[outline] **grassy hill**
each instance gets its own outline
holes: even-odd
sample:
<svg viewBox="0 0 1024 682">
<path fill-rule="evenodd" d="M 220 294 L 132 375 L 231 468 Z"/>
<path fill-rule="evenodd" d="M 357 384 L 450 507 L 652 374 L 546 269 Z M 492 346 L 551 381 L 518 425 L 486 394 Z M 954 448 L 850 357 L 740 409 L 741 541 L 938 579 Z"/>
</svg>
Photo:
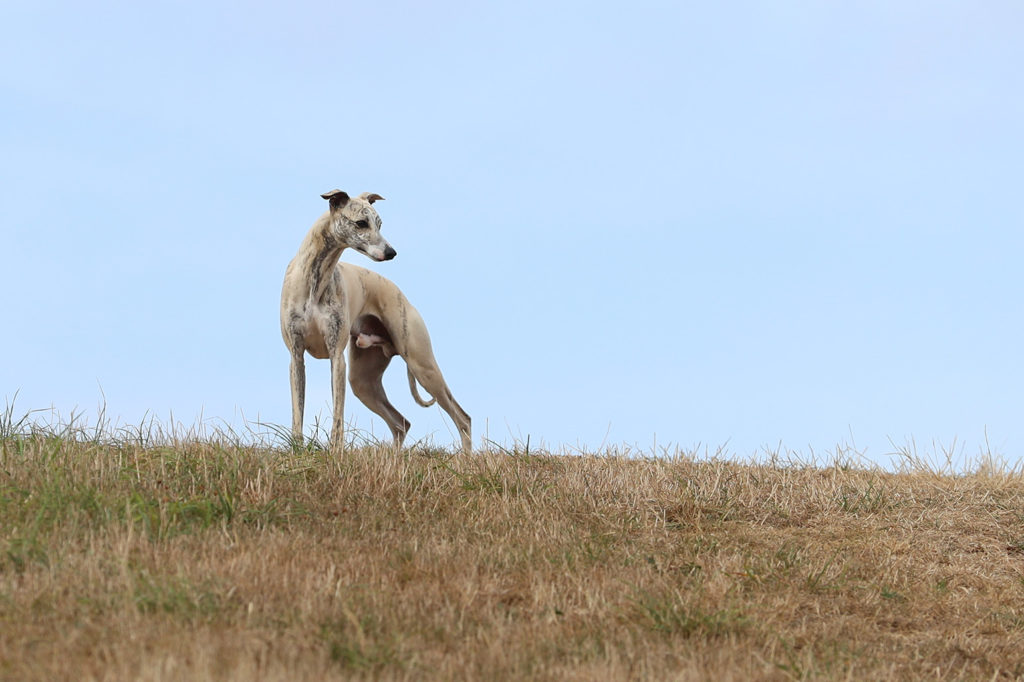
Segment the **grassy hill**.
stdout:
<svg viewBox="0 0 1024 682">
<path fill-rule="evenodd" d="M 990 468 L 966 475 L 939 475 L 924 468 L 897 474 L 845 465 L 748 464 L 684 457 L 649 459 L 494 451 L 465 456 L 421 447 L 401 452 L 366 445 L 335 457 L 319 448 L 256 447 L 217 438 L 155 442 L 142 433 L 107 436 L 22 428 L 8 421 L 0 433 L 0 678 L 128 680 L 514 679 L 998 679 L 1024 676 L 1024 477 Z"/>
</svg>

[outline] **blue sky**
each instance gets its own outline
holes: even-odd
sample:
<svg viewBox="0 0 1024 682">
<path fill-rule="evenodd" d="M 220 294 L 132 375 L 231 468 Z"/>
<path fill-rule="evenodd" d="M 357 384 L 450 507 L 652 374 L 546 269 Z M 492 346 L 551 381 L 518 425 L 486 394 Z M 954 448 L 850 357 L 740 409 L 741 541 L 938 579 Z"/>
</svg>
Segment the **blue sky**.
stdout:
<svg viewBox="0 0 1024 682">
<path fill-rule="evenodd" d="M 1021 343 L 1024 121 L 1024 10 L 1015 2 L 675 2 L 359 3 L 77 3 L 44 1 L 0 5 L 0 221 L 6 325 L 0 337 L 0 394 L 20 407 L 107 414 L 131 425 L 148 413 L 162 420 L 289 423 L 288 355 L 279 335 L 278 309 L 282 274 L 331 189 L 379 192 L 385 235 L 400 255 L 379 265 L 348 251 L 342 259 L 375 269 L 399 284 L 425 317 L 447 382 L 474 420 L 475 437 L 562 449 L 704 447 L 743 456 L 774 447 L 821 454 L 848 444 L 884 465 L 889 452 L 913 438 L 923 451 L 958 445 L 970 456 L 986 445 L 1013 462 L 1024 452 Z M 458 440 L 444 414 L 412 403 L 399 361 L 386 376 L 390 397 L 413 424 L 412 436 L 448 446 Z M 308 415 L 329 412 L 328 363 L 309 361 Z M 346 409 L 355 426 L 382 437 L 387 429 L 350 396 Z"/>
</svg>

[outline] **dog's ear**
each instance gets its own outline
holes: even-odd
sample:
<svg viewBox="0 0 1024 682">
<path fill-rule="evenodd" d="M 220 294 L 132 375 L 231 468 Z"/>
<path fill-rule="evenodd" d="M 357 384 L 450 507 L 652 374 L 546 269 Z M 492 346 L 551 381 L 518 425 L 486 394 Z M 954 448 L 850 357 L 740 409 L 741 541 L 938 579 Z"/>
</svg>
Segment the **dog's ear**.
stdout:
<svg viewBox="0 0 1024 682">
<path fill-rule="evenodd" d="M 361 196 L 372 205 L 376 201 L 380 200 L 384 200 L 384 198 L 378 194 L 374 193 L 365 193 Z"/>
<path fill-rule="evenodd" d="M 350 198 L 346 192 L 339 190 L 333 190 L 321 195 L 323 199 L 329 200 L 330 208 L 333 212 L 334 211 L 345 206 L 349 202 Z"/>
</svg>

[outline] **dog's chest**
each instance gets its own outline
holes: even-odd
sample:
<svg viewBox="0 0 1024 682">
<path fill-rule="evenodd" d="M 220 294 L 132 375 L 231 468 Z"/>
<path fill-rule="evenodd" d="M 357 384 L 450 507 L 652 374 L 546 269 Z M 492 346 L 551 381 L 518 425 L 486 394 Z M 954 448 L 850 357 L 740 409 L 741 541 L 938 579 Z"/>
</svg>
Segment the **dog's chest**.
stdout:
<svg viewBox="0 0 1024 682">
<path fill-rule="evenodd" d="M 307 313 L 303 337 L 306 349 L 314 358 L 323 359 L 330 357 L 331 348 L 346 340 L 348 335 L 344 328 L 345 322 L 343 313 L 339 306 L 316 306 Z"/>
</svg>

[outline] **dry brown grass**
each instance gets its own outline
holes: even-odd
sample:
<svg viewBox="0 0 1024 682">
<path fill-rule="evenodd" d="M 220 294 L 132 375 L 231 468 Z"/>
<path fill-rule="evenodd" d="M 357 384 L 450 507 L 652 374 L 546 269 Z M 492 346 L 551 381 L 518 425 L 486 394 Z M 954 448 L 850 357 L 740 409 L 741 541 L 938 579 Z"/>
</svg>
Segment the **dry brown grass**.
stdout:
<svg viewBox="0 0 1024 682">
<path fill-rule="evenodd" d="M 490 452 L 466 456 L 420 448 L 400 453 L 364 446 L 337 458 L 316 449 L 268 448 L 194 440 L 159 446 L 10 430 L 0 436 L 0 678 L 23 680 L 313 680 L 361 677 L 391 679 L 998 679 L 1024 676 L 1024 480 L 1016 471 L 941 476 L 925 471 L 897 474 L 837 465 L 744 464 L 679 457 L 659 459 Z"/>
</svg>

